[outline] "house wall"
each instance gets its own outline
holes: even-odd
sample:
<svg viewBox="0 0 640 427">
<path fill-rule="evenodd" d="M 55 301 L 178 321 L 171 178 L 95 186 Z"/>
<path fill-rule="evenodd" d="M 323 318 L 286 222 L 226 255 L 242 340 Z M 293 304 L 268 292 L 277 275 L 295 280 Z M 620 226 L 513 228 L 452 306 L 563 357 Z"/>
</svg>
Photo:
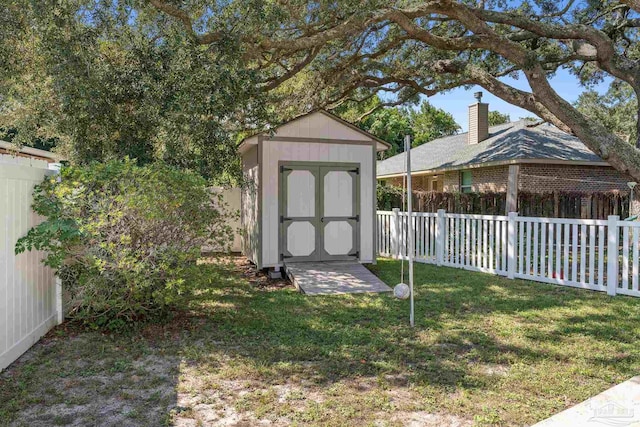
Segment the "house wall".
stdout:
<svg viewBox="0 0 640 427">
<path fill-rule="evenodd" d="M 443 192 L 458 192 L 459 190 L 460 179 L 460 175 L 459 171 L 449 171 L 444 173 L 443 180 Z"/>
<path fill-rule="evenodd" d="M 617 190 L 625 192 L 630 191 L 626 183 L 634 180 L 629 176 L 623 175 L 611 167 L 532 164 L 520 164 L 519 190 L 524 191 L 537 192 L 560 191 L 593 192 L 603 192 Z"/>
<path fill-rule="evenodd" d="M 594 192 L 603 192 L 616 190 L 625 193 L 629 191 L 627 182 L 634 180 L 629 176 L 623 175 L 611 167 L 601 166 L 588 166 L 531 164 L 523 163 L 519 165 L 518 181 L 518 190 L 530 192 L 570 191 L 587 193 Z M 473 176 L 472 191 L 477 192 L 507 192 L 508 186 L 509 166 L 501 166 L 471 169 Z M 443 174 L 443 192 L 458 192 L 459 188 L 461 171 L 448 171 Z M 632 213 L 640 214 L 640 185 L 634 197 Z M 414 177 L 414 189 L 423 189 L 423 182 L 420 177 Z M 402 185 L 402 178 L 394 178 L 387 180 L 391 185 Z"/>
<path fill-rule="evenodd" d="M 261 267 L 274 267 L 282 265 L 279 259 L 279 236 L 280 230 L 278 217 L 279 189 L 279 171 L 278 162 L 283 161 L 298 161 L 360 163 L 360 261 L 365 263 L 374 262 L 374 218 L 375 212 L 373 183 L 375 174 L 374 165 L 374 143 L 366 144 L 302 142 L 269 140 L 263 142 L 262 171 L 262 220 L 261 224 L 262 254 Z M 358 137 L 362 140 L 363 135 L 358 133 Z"/>
<path fill-rule="evenodd" d="M 624 175 L 610 167 L 533 164 L 520 164 L 519 183 L 519 190 L 534 192 L 561 191 L 592 192 L 602 192 L 616 190 L 627 192 L 628 188 L 626 183 L 634 180 L 629 176 Z M 500 166 L 470 169 L 473 176 L 472 191 L 477 192 L 507 192 L 509 166 Z M 461 171 L 445 171 L 443 181 L 443 192 L 455 192 L 459 191 Z M 428 190 L 428 180 L 426 176 L 413 176 L 414 189 Z M 398 177 L 387 180 L 391 185 L 402 186 L 402 179 Z"/>
<path fill-rule="evenodd" d="M 497 166 L 492 167 L 469 169 L 472 173 L 472 192 L 506 192 L 508 180 L 508 166 Z M 460 191 L 460 187 L 461 171 L 449 171 L 444 173 L 444 183 L 443 187 L 445 192 L 456 192 Z"/>
<path fill-rule="evenodd" d="M 258 195 L 259 181 L 259 164 L 258 159 L 259 151 L 258 146 L 252 146 L 242 157 L 243 182 L 241 194 L 241 245 L 243 254 L 256 265 L 260 265 L 259 252 L 259 199 Z"/>
<path fill-rule="evenodd" d="M 508 176 L 508 166 L 497 166 L 493 167 L 470 169 L 473 175 L 472 192 L 504 192 L 507 190 Z M 456 170 L 437 174 L 438 178 L 440 191 L 447 192 L 456 192 L 460 191 L 460 179 L 461 171 Z M 412 186 L 414 190 L 423 191 L 431 191 L 431 187 L 432 175 L 414 175 L 412 181 Z M 389 185 L 402 186 L 402 177 L 394 177 L 386 180 Z"/>
<path fill-rule="evenodd" d="M 398 177 L 394 177 L 396 178 L 390 178 L 383 180 L 386 184 L 387 185 L 389 185 L 397 187 L 402 187 L 402 179 Z M 418 177 L 413 177 L 416 178 Z"/>
<path fill-rule="evenodd" d="M 432 191 L 432 183 L 434 179 L 431 175 L 414 175 L 412 178 L 412 188 L 416 191 Z M 403 183 L 402 177 L 397 177 L 393 178 L 386 179 L 387 184 L 399 187 L 402 187 Z M 434 178 L 438 183 L 438 191 L 442 191 L 443 185 L 443 174 L 439 174 L 437 178 Z"/>
</svg>

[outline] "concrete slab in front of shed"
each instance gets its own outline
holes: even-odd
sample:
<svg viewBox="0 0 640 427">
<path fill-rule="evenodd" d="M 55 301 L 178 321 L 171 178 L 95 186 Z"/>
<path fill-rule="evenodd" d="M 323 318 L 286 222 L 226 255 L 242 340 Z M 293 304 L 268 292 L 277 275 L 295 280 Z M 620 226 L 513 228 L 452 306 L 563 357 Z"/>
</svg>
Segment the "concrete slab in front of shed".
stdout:
<svg viewBox="0 0 640 427">
<path fill-rule="evenodd" d="M 361 264 L 356 262 L 305 262 L 301 263 L 292 263 L 285 266 L 287 275 L 294 285 L 302 292 L 309 295 L 323 295 L 376 292 L 388 292 L 392 291 L 388 286 Z"/>
</svg>

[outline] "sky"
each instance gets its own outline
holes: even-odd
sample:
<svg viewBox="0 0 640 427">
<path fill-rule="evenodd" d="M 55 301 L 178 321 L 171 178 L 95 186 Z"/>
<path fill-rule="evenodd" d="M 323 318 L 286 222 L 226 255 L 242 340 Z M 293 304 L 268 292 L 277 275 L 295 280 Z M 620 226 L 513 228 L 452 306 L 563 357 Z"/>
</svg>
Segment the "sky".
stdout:
<svg viewBox="0 0 640 427">
<path fill-rule="evenodd" d="M 489 110 L 509 114 L 512 122 L 522 117 L 530 117 L 535 115 L 528 111 L 510 104 L 493 95 L 479 86 L 475 86 L 470 89 L 459 88 L 446 93 L 433 96 L 428 99 L 431 104 L 452 114 L 456 122 L 462 127 L 462 131 L 466 132 L 468 128 L 468 105 L 475 102 L 474 93 L 478 91 L 483 91 L 482 101 L 489 103 Z M 566 100 L 572 103 L 577 100 L 579 95 L 586 89 L 580 85 L 577 79 L 566 70 L 559 70 L 557 74 L 550 80 L 552 87 Z M 526 78 L 522 77 L 517 80 L 509 78 L 501 79 L 505 82 L 519 89 L 530 91 Z M 593 88 L 599 92 L 605 93 L 609 85 L 610 79 Z"/>
</svg>

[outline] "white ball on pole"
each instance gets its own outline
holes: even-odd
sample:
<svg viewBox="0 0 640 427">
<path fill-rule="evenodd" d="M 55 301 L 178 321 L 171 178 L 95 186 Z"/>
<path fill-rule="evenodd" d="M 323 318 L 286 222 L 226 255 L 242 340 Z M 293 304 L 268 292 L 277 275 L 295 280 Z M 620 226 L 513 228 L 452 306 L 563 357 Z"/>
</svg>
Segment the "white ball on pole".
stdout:
<svg viewBox="0 0 640 427">
<path fill-rule="evenodd" d="M 409 298 L 410 294 L 410 288 L 407 284 L 403 283 L 398 283 L 394 288 L 393 292 L 395 297 L 399 299 L 405 300 L 405 299 Z"/>
</svg>

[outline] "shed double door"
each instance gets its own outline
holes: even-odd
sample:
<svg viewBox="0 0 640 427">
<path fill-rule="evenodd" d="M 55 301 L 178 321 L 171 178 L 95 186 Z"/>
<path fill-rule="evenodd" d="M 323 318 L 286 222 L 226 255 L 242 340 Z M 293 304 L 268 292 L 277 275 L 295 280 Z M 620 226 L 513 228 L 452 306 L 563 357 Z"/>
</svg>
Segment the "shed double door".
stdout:
<svg viewBox="0 0 640 427">
<path fill-rule="evenodd" d="M 335 164 L 306 163 L 281 163 L 280 171 L 280 259 L 285 262 L 342 260 L 353 260 L 359 258 L 359 231 L 360 225 L 359 202 L 359 165 L 339 163 Z"/>
</svg>

